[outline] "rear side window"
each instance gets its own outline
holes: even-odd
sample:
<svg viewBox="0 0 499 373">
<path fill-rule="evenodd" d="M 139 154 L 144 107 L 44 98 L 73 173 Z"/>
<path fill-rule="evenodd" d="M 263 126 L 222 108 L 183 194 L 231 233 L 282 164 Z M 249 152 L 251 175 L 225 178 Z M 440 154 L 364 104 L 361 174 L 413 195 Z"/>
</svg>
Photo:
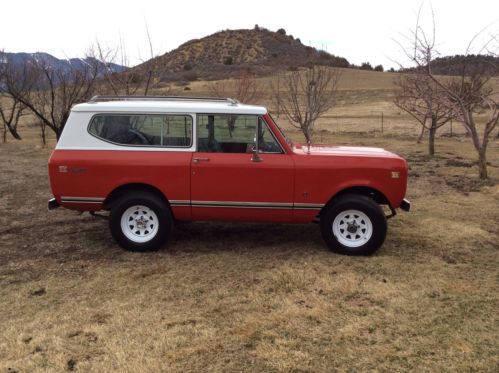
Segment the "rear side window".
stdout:
<svg viewBox="0 0 499 373">
<path fill-rule="evenodd" d="M 103 140 L 121 145 L 144 146 L 171 147 L 190 147 L 192 143 L 192 130 L 193 124 L 192 117 L 188 115 L 130 115 L 102 114 L 93 117 L 88 129 L 89 133 Z"/>
</svg>

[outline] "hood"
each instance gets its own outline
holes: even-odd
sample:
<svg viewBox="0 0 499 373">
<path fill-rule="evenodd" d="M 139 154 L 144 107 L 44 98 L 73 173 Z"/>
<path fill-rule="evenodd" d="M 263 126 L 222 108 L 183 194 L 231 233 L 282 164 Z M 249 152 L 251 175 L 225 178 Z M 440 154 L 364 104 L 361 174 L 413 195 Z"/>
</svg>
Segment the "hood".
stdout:
<svg viewBox="0 0 499 373">
<path fill-rule="evenodd" d="M 346 146 L 318 145 L 314 145 L 310 146 L 310 153 L 308 153 L 308 147 L 300 144 L 295 144 L 293 150 L 295 154 L 312 155 L 321 155 L 328 156 L 326 155 L 339 156 L 355 156 L 378 157 L 398 157 L 398 156 L 382 148 L 368 147 Z"/>
</svg>

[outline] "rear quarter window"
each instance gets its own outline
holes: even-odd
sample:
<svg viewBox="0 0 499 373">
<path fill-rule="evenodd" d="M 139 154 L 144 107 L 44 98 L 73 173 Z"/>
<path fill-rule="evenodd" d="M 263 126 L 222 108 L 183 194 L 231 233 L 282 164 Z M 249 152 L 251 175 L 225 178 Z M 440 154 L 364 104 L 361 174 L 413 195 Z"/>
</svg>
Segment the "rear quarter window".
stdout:
<svg viewBox="0 0 499 373">
<path fill-rule="evenodd" d="M 120 145 L 128 146 L 163 147 L 190 147 L 192 144 L 192 133 L 193 121 L 191 116 L 187 115 L 173 115 L 147 114 L 143 115 L 135 114 L 128 115 L 122 114 L 98 114 L 92 118 L 87 131 L 92 135 L 102 140 Z"/>
</svg>

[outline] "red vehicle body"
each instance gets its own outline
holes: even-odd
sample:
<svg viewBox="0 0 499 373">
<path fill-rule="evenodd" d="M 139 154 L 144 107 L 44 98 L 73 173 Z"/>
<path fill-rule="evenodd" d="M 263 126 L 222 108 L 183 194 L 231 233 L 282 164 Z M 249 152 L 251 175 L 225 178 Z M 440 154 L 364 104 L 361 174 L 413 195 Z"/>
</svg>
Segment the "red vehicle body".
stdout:
<svg viewBox="0 0 499 373">
<path fill-rule="evenodd" d="M 370 198 L 378 204 L 386 204 L 393 213 L 397 207 L 409 210 L 409 203 L 404 200 L 407 183 L 407 165 L 405 159 L 382 149 L 372 148 L 317 145 L 309 146 L 294 145 L 288 142 L 269 114 L 265 112 L 259 116 L 282 149 L 279 153 L 258 153 L 259 160 L 255 161 L 252 154 L 243 153 L 208 152 L 198 147 L 193 139 L 193 151 L 156 151 L 150 148 L 116 149 L 57 147 L 53 152 L 49 162 L 50 181 L 55 199 L 50 203 L 51 208 L 59 205 L 69 209 L 93 212 L 112 209 L 114 202 L 125 194 L 139 190 L 158 194 L 164 198 L 174 220 L 185 221 L 274 222 L 283 223 L 307 223 L 320 220 L 322 214 L 339 196 L 356 194 Z M 102 108 L 102 112 L 109 112 L 108 108 Z M 94 112 L 101 112 L 98 106 Z M 67 126 L 71 125 L 71 116 Z"/>
</svg>

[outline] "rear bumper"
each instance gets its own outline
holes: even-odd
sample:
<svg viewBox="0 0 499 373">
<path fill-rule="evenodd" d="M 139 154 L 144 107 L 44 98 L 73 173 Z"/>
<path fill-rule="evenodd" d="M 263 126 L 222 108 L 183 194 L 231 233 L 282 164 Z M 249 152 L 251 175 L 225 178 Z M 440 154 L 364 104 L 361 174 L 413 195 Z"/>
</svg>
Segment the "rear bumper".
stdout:
<svg viewBox="0 0 499 373">
<path fill-rule="evenodd" d="M 56 199 L 54 198 L 50 198 L 48 202 L 48 210 L 52 210 L 57 208 L 60 207 L 60 206 Z"/>
<path fill-rule="evenodd" d="M 410 201 L 406 200 L 408 199 L 403 199 L 399 207 L 400 207 L 401 210 L 408 212 L 410 211 L 411 205 Z"/>
</svg>

